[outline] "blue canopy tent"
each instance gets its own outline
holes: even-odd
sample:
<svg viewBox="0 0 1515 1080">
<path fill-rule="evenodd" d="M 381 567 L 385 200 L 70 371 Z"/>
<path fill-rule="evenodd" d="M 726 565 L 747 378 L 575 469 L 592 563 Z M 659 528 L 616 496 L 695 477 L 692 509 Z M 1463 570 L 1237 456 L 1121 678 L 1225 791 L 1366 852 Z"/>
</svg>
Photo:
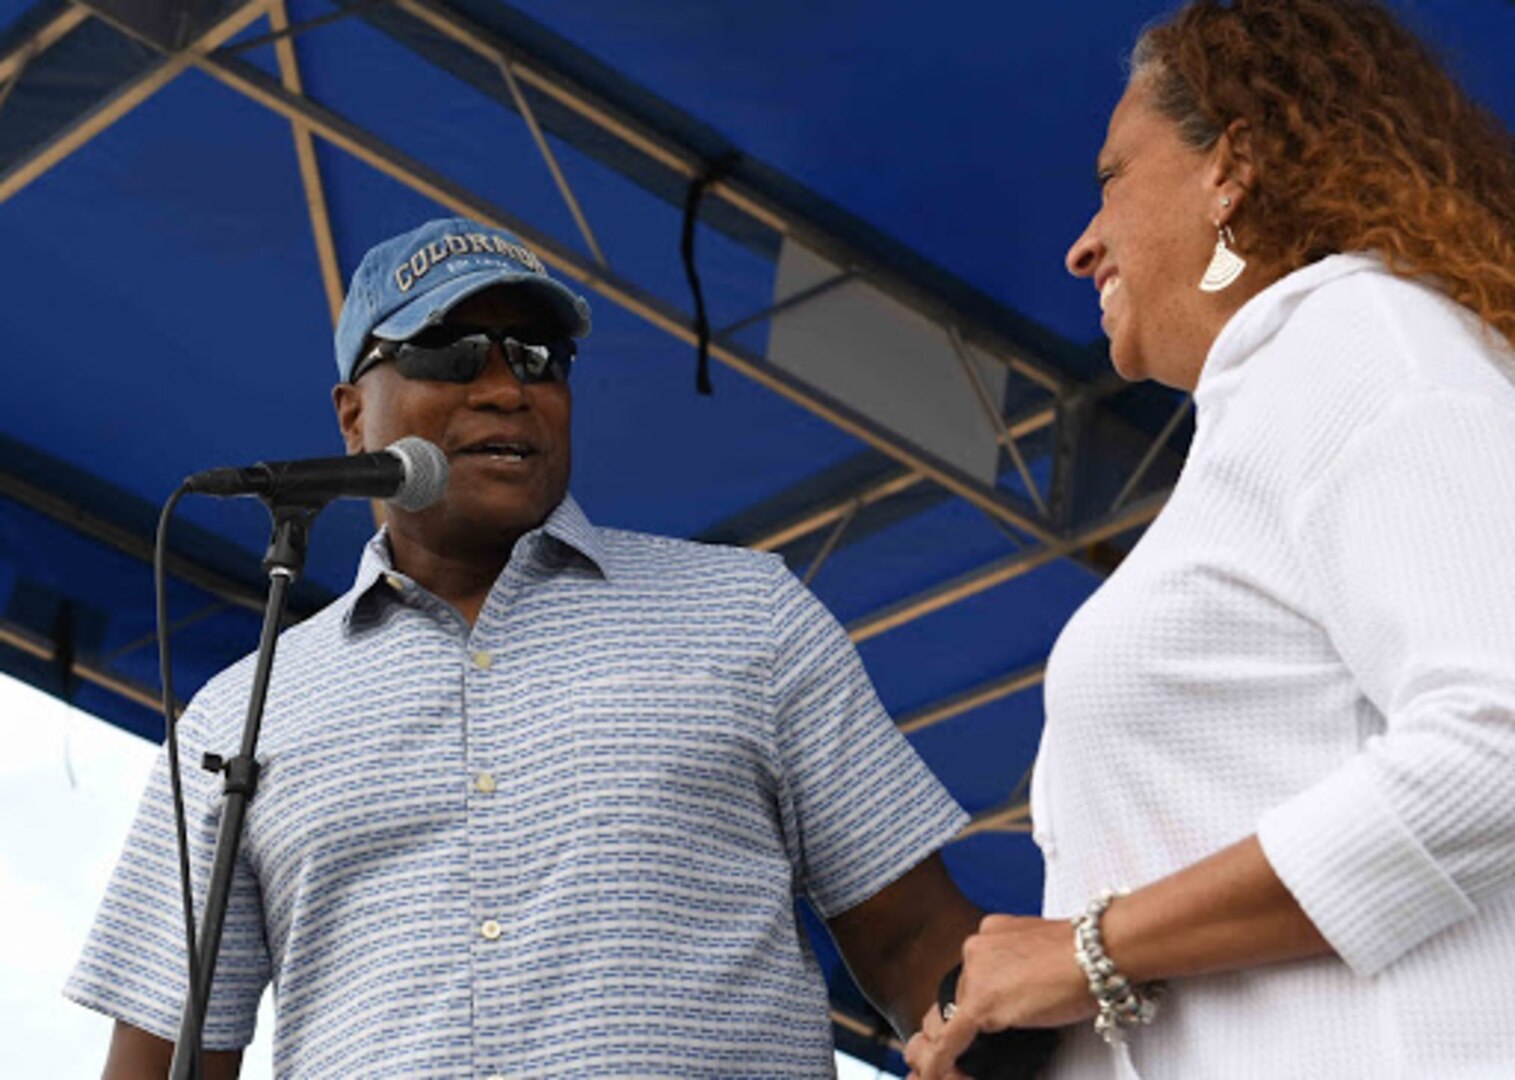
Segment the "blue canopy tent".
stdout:
<svg viewBox="0 0 1515 1080">
<path fill-rule="evenodd" d="M 1120 54 L 1166 3 L 918 4 L 431 0 L 0 0 L 0 342 L 0 667 L 144 737 L 161 738 L 149 561 L 157 506 L 185 474 L 207 466 L 341 452 L 329 406 L 331 321 L 355 262 L 373 241 L 450 210 L 510 227 L 591 296 L 596 322 L 575 377 L 575 494 L 599 522 L 780 551 L 849 628 L 888 708 L 975 820 L 946 856 L 960 884 L 984 907 L 1029 913 L 1039 906 L 1040 860 L 1029 838 L 1024 779 L 1041 731 L 1041 667 L 1060 627 L 1160 508 L 1189 438 L 1188 402 L 1155 387 L 1127 387 L 1109 373 L 1092 290 L 1061 272 L 1061 257 L 1094 206 L 1093 159 L 1121 84 Z M 188 500 L 173 538 L 171 599 L 176 685 L 182 696 L 255 645 L 267 520 L 256 503 Z M 1481 101 L 1515 123 L 1515 5 L 1488 0 L 1398 3 Z M 296 618 L 343 591 L 373 515 L 353 502 L 324 512 L 295 601 Z M 840 1046 L 898 1068 L 884 1028 L 821 939 Z M 680 246 L 687 217 L 694 222 L 692 262 L 707 315 L 714 395 L 695 392 L 696 310 Z"/>
</svg>

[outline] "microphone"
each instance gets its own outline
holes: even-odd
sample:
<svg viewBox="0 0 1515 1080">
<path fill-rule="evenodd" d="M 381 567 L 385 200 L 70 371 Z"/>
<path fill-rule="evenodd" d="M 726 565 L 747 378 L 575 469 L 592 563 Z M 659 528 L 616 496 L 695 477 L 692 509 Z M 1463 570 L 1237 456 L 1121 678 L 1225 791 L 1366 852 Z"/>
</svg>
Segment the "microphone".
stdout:
<svg viewBox="0 0 1515 1080">
<path fill-rule="evenodd" d="M 337 498 L 383 499 L 411 512 L 430 506 L 441 498 L 447 485 L 449 468 L 445 454 L 430 441 L 408 435 L 379 452 L 281 462 L 260 462 L 251 466 L 215 468 L 193 474 L 183 482 L 189 492 L 218 496 L 256 495 L 270 502 L 287 502 L 320 505 Z"/>
<path fill-rule="evenodd" d="M 1060 1037 L 1058 1029 L 1007 1028 L 999 1031 L 979 1033 L 955 1061 L 956 1069 L 974 1080 L 1034 1080 L 1056 1051 Z M 960 963 L 945 974 L 938 987 L 938 1008 L 947 1016 L 947 1007 L 955 1003 L 957 987 L 963 967 Z"/>
</svg>

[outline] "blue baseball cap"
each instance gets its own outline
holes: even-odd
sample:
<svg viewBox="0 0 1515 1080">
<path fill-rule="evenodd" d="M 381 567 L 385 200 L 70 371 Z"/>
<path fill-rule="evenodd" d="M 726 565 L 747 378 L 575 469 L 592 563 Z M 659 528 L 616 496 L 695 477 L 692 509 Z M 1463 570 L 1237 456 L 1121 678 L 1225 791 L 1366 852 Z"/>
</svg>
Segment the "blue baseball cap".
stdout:
<svg viewBox="0 0 1515 1080">
<path fill-rule="evenodd" d="M 335 356 L 342 382 L 350 379 L 365 341 L 370 337 L 400 342 L 441 321 L 450 309 L 469 296 L 496 285 L 514 285 L 537 295 L 547 316 L 560 323 L 563 334 L 577 339 L 590 333 L 590 309 L 586 300 L 549 275 L 537 255 L 510 233 L 463 217 L 434 220 L 370 248 L 354 273 L 335 333 Z"/>
</svg>

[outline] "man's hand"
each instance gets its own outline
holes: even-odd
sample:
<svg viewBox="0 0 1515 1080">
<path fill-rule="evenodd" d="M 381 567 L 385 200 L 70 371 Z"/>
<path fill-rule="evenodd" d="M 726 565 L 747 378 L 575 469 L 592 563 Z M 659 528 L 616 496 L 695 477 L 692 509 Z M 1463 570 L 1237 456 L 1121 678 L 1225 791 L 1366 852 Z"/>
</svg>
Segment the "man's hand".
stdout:
<svg viewBox="0 0 1515 1080">
<path fill-rule="evenodd" d="M 1058 1027 L 1093 1017 L 1097 1010 L 1086 979 L 1074 958 L 1074 936 L 1070 922 L 989 914 L 980 923 L 979 932 L 963 942 L 963 968 L 958 983 L 954 1017 L 944 1021 L 934 1005 L 924 1013 L 921 1029 L 906 1046 L 906 1060 L 919 1080 L 962 1080 L 963 1075 L 953 1065 L 980 1032 L 995 1032 L 1010 1027 Z"/>
</svg>

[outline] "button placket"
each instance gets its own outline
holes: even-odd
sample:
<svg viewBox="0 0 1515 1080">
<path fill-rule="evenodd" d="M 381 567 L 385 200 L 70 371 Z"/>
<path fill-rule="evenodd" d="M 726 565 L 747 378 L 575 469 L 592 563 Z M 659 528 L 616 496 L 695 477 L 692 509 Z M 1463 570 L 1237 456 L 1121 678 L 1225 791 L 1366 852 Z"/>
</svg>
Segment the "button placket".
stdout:
<svg viewBox="0 0 1515 1080">
<path fill-rule="evenodd" d="M 492 648 L 500 642 L 489 630 L 490 618 L 486 611 L 473 627 L 466 628 L 462 661 L 463 728 L 465 733 L 464 784 L 469 849 L 469 891 L 476 929 L 473 963 L 475 1011 L 499 1009 L 500 1001 L 482 1002 L 478 995 L 510 995 L 508 970 L 513 949 L 508 931 L 513 911 L 508 869 L 498 865 L 498 854 L 488 838 L 509 834 L 511 809 L 496 767 L 499 744 L 497 727 L 505 718 L 499 714 L 499 680 L 506 677 L 508 656 Z M 476 1028 L 473 1038 L 475 1075 L 490 1080 L 511 1075 L 511 1070 L 500 1068 L 510 1051 Z"/>
</svg>

